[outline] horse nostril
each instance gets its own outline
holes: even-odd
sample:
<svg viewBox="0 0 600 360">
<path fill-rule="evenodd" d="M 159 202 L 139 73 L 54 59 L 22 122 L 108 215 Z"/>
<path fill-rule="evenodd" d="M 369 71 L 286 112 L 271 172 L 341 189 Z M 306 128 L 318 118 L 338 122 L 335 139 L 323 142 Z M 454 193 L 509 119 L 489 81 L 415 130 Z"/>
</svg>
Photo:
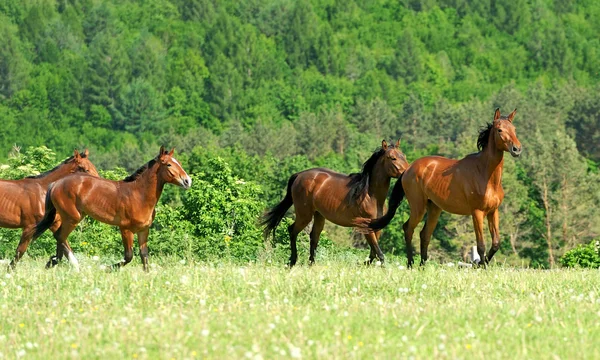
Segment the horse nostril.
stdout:
<svg viewBox="0 0 600 360">
<path fill-rule="evenodd" d="M 512 150 L 514 150 L 512 151 L 516 153 L 520 152 L 520 148 L 517 147 L 513 145 Z"/>
</svg>

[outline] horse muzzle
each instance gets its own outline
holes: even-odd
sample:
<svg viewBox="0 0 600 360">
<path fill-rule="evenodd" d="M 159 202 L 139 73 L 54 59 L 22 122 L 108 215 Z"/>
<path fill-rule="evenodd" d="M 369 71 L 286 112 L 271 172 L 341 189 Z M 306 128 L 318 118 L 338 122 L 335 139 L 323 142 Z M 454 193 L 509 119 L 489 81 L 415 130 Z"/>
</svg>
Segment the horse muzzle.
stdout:
<svg viewBox="0 0 600 360">
<path fill-rule="evenodd" d="M 180 177 L 178 181 L 180 186 L 187 190 L 188 189 L 191 187 L 192 183 L 192 179 L 188 176 L 184 177 Z"/>
<path fill-rule="evenodd" d="M 520 147 L 518 147 L 514 145 L 512 145 L 509 149 L 510 154 L 514 157 L 518 157 L 521 155 L 522 151 L 522 146 Z"/>
</svg>

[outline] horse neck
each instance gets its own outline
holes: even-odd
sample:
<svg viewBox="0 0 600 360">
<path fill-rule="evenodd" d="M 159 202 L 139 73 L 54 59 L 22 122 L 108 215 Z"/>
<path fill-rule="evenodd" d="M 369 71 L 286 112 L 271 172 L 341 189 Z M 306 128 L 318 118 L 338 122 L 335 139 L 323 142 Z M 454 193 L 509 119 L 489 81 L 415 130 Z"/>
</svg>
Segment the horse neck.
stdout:
<svg viewBox="0 0 600 360">
<path fill-rule="evenodd" d="M 368 194 L 375 198 L 378 204 L 383 204 L 387 196 L 391 180 L 391 177 L 387 173 L 383 167 L 378 164 L 374 168 L 369 176 Z"/>
<path fill-rule="evenodd" d="M 165 182 L 158 178 L 158 170 L 159 166 L 160 165 L 156 164 L 142 173 L 135 183 L 137 190 L 144 194 L 144 199 L 148 200 L 152 204 L 153 208 L 157 203 L 162 193 L 165 183 Z"/>
<path fill-rule="evenodd" d="M 37 179 L 42 185 L 49 185 L 49 184 L 58 180 L 72 173 L 70 170 L 70 166 L 67 164 L 65 164 L 60 166 L 56 169 Z"/>
<path fill-rule="evenodd" d="M 481 168 L 483 169 L 485 178 L 489 182 L 487 183 L 497 187 L 501 186 L 501 180 L 503 168 L 503 161 L 504 151 L 497 150 L 490 138 L 490 142 L 488 142 L 488 146 L 482 151 L 482 155 L 480 158 L 483 166 Z"/>
</svg>

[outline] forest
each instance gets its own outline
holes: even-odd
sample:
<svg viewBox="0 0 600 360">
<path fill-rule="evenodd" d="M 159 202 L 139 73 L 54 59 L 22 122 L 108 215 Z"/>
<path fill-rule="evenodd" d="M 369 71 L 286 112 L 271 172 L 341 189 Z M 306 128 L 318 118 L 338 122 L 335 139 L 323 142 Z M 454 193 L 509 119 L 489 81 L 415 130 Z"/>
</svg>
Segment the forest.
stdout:
<svg viewBox="0 0 600 360">
<path fill-rule="evenodd" d="M 122 178 L 156 155 L 161 144 L 176 148 L 176 156 L 194 179 L 194 188 L 185 193 L 172 188 L 163 196 L 149 244 L 153 253 L 188 251 L 201 258 L 226 253 L 241 259 L 255 259 L 264 242 L 256 221 L 265 208 L 281 201 L 290 174 L 311 167 L 327 167 L 343 173 L 356 172 L 383 140 L 401 139 L 401 148 L 410 162 L 431 153 L 456 158 L 475 152 L 478 130 L 492 120 L 496 106 L 505 114 L 518 108 L 514 123 L 524 151 L 520 159 L 506 158 L 503 183 L 506 196 L 500 212 L 502 244 L 498 261 L 536 267 L 554 267 L 565 252 L 600 237 L 600 80 L 600 3 L 592 0 L 246 0 L 109 0 L 0 0 L 0 162 L 0 178 L 17 178 L 50 169 L 77 149 L 89 148 L 91 159 L 107 178 Z M 429 255 L 440 261 L 464 256 L 475 241 L 470 218 L 443 214 L 434 235 Z M 121 252 L 118 232 L 90 220 L 83 225 L 73 247 L 86 253 Z M 381 238 L 384 253 L 404 254 L 401 223 L 409 216 L 406 202 Z M 338 246 L 365 247 L 362 238 L 351 230 L 327 226 L 325 237 Z M 18 240 L 18 231 L 0 231 L 0 254 L 12 254 Z M 284 225 L 275 245 L 285 246 Z M 39 243 L 52 247 L 51 236 L 45 236 Z M 171 238 L 183 239 L 176 244 L 168 243 Z"/>
</svg>

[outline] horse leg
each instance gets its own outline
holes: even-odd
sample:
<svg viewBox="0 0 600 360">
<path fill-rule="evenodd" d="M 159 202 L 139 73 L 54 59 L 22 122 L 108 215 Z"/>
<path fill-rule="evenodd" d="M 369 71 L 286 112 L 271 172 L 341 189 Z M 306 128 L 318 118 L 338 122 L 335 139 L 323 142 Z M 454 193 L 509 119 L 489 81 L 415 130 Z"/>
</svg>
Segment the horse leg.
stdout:
<svg viewBox="0 0 600 360">
<path fill-rule="evenodd" d="M 365 261 L 365 265 L 370 265 L 374 261 L 377 256 L 377 253 L 374 247 L 369 244 L 370 248 L 369 260 L 366 263 Z M 378 245 L 378 243 L 381 236 L 382 231 L 380 230 L 379 230 L 375 232 L 376 241 Z"/>
<path fill-rule="evenodd" d="M 138 240 L 141 260 L 143 267 L 144 271 L 147 272 L 149 271 L 148 266 L 148 249 L 147 242 L 149 234 L 149 228 L 138 233 Z"/>
<path fill-rule="evenodd" d="M 295 203 L 295 211 L 296 217 L 295 222 L 288 227 L 288 230 L 290 238 L 290 243 L 291 253 L 290 257 L 289 266 L 292 267 L 296 264 L 297 260 L 297 237 L 300 232 L 309 224 L 315 213 L 315 210 L 308 207 L 298 204 L 297 207 Z"/>
<path fill-rule="evenodd" d="M 48 269 L 53 267 L 57 265 L 59 261 L 61 261 L 64 255 L 61 243 L 58 236 L 58 231 L 61 226 L 60 220 L 55 220 L 50 229 L 53 235 L 56 240 L 56 255 L 51 256 L 45 267 Z M 60 216 L 55 217 L 58 219 Z"/>
<path fill-rule="evenodd" d="M 428 258 L 428 248 L 432 234 L 436 226 L 440 216 L 442 209 L 436 205 L 432 201 L 428 201 L 427 208 L 427 218 L 424 226 L 420 233 L 420 240 L 421 260 L 420 265 L 423 266 Z"/>
<path fill-rule="evenodd" d="M 15 256 L 10 264 L 10 270 L 14 270 L 18 261 L 20 260 L 26 251 L 30 243 L 33 234 L 34 226 L 30 226 L 23 229 L 19 244 L 18 245 Z"/>
<path fill-rule="evenodd" d="M 129 230 L 121 228 L 122 241 L 124 248 L 124 259 L 121 261 L 113 265 L 113 269 L 117 269 L 126 265 L 132 260 L 133 256 L 133 249 L 134 233 Z"/>
<path fill-rule="evenodd" d="M 500 245 L 499 226 L 499 213 L 498 209 L 497 209 L 487 215 L 488 222 L 488 226 L 492 239 L 492 245 L 488 253 L 486 261 L 489 263 L 494 255 L 498 250 Z"/>
<path fill-rule="evenodd" d="M 414 262 L 413 257 L 412 240 L 415 228 L 423 218 L 425 213 L 426 199 L 414 199 L 411 203 L 409 197 L 410 212 L 410 216 L 408 220 L 404 223 L 403 227 L 405 239 L 407 258 L 407 267 L 411 269 Z"/>
<path fill-rule="evenodd" d="M 315 261 L 315 257 L 317 248 L 321 233 L 324 227 L 325 221 L 325 217 L 318 212 L 315 212 L 313 220 L 313 224 L 312 229 L 310 235 L 310 248 L 309 265 L 313 265 Z"/>
<path fill-rule="evenodd" d="M 485 268 L 486 264 L 485 249 L 485 244 L 483 234 L 483 220 L 484 214 L 482 211 L 476 210 L 472 215 L 474 229 L 475 231 L 477 245 L 477 249 L 480 259 L 481 259 L 479 265 Z"/>
<path fill-rule="evenodd" d="M 55 232 L 54 236 L 57 241 L 57 248 L 56 261 L 52 261 L 52 257 L 49 262 L 46 264 L 46 268 L 49 268 L 55 265 L 62 258 L 63 254 L 66 255 L 69 261 L 74 267 L 79 272 L 79 265 L 67 240 L 69 235 L 76 228 L 76 223 L 67 223 L 63 222 L 59 229 Z"/>
<path fill-rule="evenodd" d="M 372 232 L 370 233 L 365 234 L 365 238 L 371 248 L 370 261 L 371 262 L 375 259 L 373 258 L 375 257 L 371 258 L 372 257 L 374 252 L 375 255 L 381 262 L 383 264 L 385 260 L 384 255 L 380 248 L 378 244 L 378 235 Z"/>
</svg>

